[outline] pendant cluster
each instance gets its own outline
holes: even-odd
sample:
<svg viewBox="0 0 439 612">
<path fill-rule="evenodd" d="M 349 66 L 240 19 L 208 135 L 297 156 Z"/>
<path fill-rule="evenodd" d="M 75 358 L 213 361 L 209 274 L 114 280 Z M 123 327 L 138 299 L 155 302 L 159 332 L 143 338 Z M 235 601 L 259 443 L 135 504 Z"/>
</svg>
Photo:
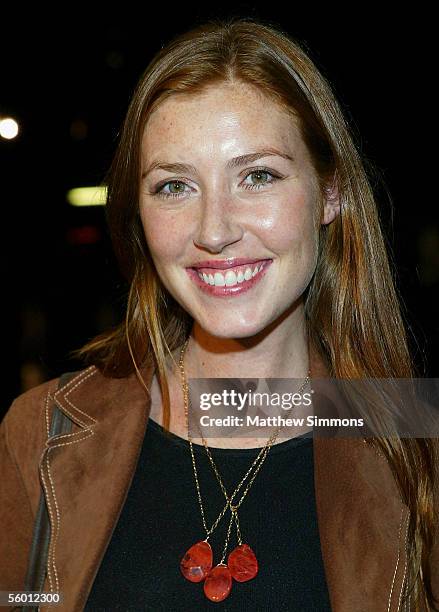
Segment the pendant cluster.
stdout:
<svg viewBox="0 0 439 612">
<path fill-rule="evenodd" d="M 213 561 L 213 554 L 211 545 L 204 539 L 193 545 L 186 553 L 182 559 L 180 565 L 183 576 L 191 582 L 200 582 L 204 580 L 204 592 L 207 598 L 214 602 L 223 601 L 230 593 L 232 586 L 232 578 L 238 582 L 245 582 L 254 578 L 258 572 L 258 562 L 253 550 L 246 544 L 239 545 L 228 555 L 228 564 L 220 563 L 212 569 Z"/>
</svg>

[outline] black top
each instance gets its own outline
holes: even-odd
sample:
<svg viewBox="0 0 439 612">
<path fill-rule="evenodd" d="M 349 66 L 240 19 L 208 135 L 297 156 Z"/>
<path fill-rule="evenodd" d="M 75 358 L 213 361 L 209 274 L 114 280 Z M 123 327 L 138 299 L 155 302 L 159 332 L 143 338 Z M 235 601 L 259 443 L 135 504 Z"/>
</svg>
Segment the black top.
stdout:
<svg viewBox="0 0 439 612">
<path fill-rule="evenodd" d="M 313 440 L 310 434 L 282 441 L 272 446 L 238 512 L 243 543 L 249 544 L 258 558 L 259 572 L 255 578 L 245 583 L 233 582 L 229 596 L 221 602 L 211 602 L 204 596 L 203 583 L 191 583 L 181 575 L 180 560 L 191 546 L 205 537 L 195 485 L 189 442 L 173 434 L 167 435 L 159 424 L 150 419 L 137 466 L 126 501 L 99 569 L 85 608 L 86 612 L 121 610 L 125 611 L 164 610 L 172 612 L 201 610 L 244 611 L 287 610 L 291 612 L 325 612 L 331 610 L 322 560 L 315 504 L 313 465 Z M 193 444 L 206 521 L 209 528 L 225 504 L 225 499 L 211 467 L 204 446 Z M 232 493 L 261 449 L 231 449 L 209 448 L 228 493 Z M 209 539 L 214 555 L 214 565 L 220 562 L 230 517 L 229 509 Z M 233 524 L 227 555 L 237 545 L 236 530 Z M 244 484 L 236 496 L 238 502 L 244 489 Z"/>
</svg>

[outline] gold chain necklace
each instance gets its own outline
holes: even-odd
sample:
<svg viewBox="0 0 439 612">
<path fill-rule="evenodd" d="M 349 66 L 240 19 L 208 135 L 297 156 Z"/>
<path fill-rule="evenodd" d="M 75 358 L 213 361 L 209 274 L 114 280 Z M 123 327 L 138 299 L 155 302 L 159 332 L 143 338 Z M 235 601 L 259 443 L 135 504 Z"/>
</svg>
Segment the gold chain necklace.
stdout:
<svg viewBox="0 0 439 612">
<path fill-rule="evenodd" d="M 226 500 L 226 504 L 210 528 L 207 527 L 199 483 L 192 440 L 189 431 L 188 409 L 190 401 L 184 366 L 184 356 L 190 337 L 188 337 L 181 350 L 179 365 L 183 391 L 185 415 L 195 481 L 203 526 L 206 532 L 206 538 L 191 546 L 184 555 L 180 563 L 180 568 L 184 577 L 192 582 L 200 582 L 204 580 L 204 593 L 209 600 L 216 602 L 222 601 L 230 594 L 233 578 L 238 582 L 244 582 L 252 579 L 258 574 L 258 562 L 255 554 L 249 545 L 242 542 L 237 511 L 248 492 L 268 453 L 279 433 L 280 425 L 261 450 L 230 497 L 228 495 L 207 444 L 199 428 L 200 436 L 212 467 Z M 218 525 L 225 513 L 228 507 L 231 511 L 231 515 L 221 560 L 213 569 L 213 552 L 208 539 Z M 233 521 L 235 521 L 238 542 L 238 546 L 229 554 L 227 564 L 224 563 L 227 551 Z M 253 474 L 238 502 L 232 505 L 232 501 L 253 470 Z M 310 370 L 299 392 L 303 390 L 310 379 Z M 292 408 L 285 411 L 288 415 Z"/>
</svg>

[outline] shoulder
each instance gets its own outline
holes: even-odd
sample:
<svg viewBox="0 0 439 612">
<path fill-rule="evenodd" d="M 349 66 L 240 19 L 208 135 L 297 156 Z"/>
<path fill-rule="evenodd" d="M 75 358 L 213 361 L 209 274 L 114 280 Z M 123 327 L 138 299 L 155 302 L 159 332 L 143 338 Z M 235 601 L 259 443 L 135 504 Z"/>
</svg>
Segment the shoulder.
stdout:
<svg viewBox="0 0 439 612">
<path fill-rule="evenodd" d="M 104 374 L 95 366 L 93 365 L 76 371 L 66 372 L 43 383 L 21 394 L 15 398 L 6 413 L 4 419 L 9 426 L 14 422 L 24 423 L 28 418 L 32 420 L 38 416 L 44 415 L 48 404 L 52 400 L 63 397 L 77 396 L 83 392 L 87 393 L 89 399 L 108 398 L 132 387 L 137 388 L 139 384 L 135 373 L 124 377 L 112 377 Z M 149 387 L 151 366 L 142 369 L 145 382 Z"/>
<path fill-rule="evenodd" d="M 53 378 L 21 394 L 13 401 L 0 425 L 0 431 L 7 431 L 7 436 L 14 441 L 24 437 L 23 443 L 30 444 L 32 440 L 39 447 L 47 440 L 51 416 L 54 404 L 79 424 L 84 424 L 81 414 L 91 417 L 85 420 L 91 423 L 103 413 L 107 414 L 111 409 L 131 405 L 137 402 L 146 403 L 144 398 L 148 396 L 154 367 L 150 364 L 144 366 L 139 373 L 134 372 L 126 376 L 117 378 L 106 375 L 94 365 Z"/>
<path fill-rule="evenodd" d="M 60 387 L 61 376 L 57 376 L 19 395 L 13 400 L 0 424 L 0 434 L 4 440 L 10 453 L 16 457 L 33 455 L 33 452 L 40 452 L 47 440 L 51 406 L 53 399 Z M 91 368 L 85 368 L 76 372 L 71 373 L 73 379 L 82 379 Z M 72 383 L 68 382 L 64 387 Z"/>
<path fill-rule="evenodd" d="M 69 378 L 71 380 L 60 386 L 60 381 L 62 384 L 62 376 L 66 376 L 67 373 L 53 378 L 45 382 L 22 393 L 15 398 L 8 409 L 1 424 L 9 429 L 15 427 L 23 427 L 28 423 L 35 423 L 36 419 L 44 417 L 48 403 L 52 400 L 58 390 L 71 385 L 72 380 L 81 380 L 90 369 L 89 367 L 75 372 L 71 372 Z"/>
</svg>

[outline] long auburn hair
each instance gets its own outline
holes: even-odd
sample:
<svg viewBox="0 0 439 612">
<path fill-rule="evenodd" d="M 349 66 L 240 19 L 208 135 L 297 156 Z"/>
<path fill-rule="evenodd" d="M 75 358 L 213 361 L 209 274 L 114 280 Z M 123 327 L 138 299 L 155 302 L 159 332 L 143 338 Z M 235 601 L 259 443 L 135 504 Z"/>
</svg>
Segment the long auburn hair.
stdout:
<svg viewBox="0 0 439 612">
<path fill-rule="evenodd" d="M 390 265 L 390 257 L 380 225 L 378 211 L 365 160 L 360 156 L 346 120 L 329 84 L 300 44 L 280 29 L 252 18 L 231 18 L 223 20 L 214 19 L 174 38 L 155 55 L 141 76 L 130 103 L 114 158 L 104 182 L 108 189 L 106 215 L 115 253 L 122 271 L 130 286 L 124 323 L 90 341 L 74 354 L 98 367 L 106 376 L 123 377 L 135 372 L 141 377 L 139 366 L 154 362 L 163 396 L 163 425 L 169 429 L 170 407 L 165 361 L 174 349 L 182 345 L 194 321 L 162 286 L 149 253 L 139 215 L 139 195 L 141 171 L 141 139 L 148 116 L 169 96 L 200 93 L 209 86 L 226 82 L 242 82 L 259 88 L 299 120 L 300 130 L 318 176 L 322 195 L 336 180 L 342 211 L 331 224 L 319 228 L 319 253 L 316 271 L 306 292 L 305 311 L 309 335 L 335 378 L 412 378 L 417 375 L 409 350 L 406 328 Z M 430 439 L 373 438 L 372 444 L 388 459 L 404 501 L 411 511 L 408 542 L 411 595 L 416 610 L 435 609 L 428 562 L 434 534 L 433 493 L 435 449 L 431 440 Z"/>
</svg>

